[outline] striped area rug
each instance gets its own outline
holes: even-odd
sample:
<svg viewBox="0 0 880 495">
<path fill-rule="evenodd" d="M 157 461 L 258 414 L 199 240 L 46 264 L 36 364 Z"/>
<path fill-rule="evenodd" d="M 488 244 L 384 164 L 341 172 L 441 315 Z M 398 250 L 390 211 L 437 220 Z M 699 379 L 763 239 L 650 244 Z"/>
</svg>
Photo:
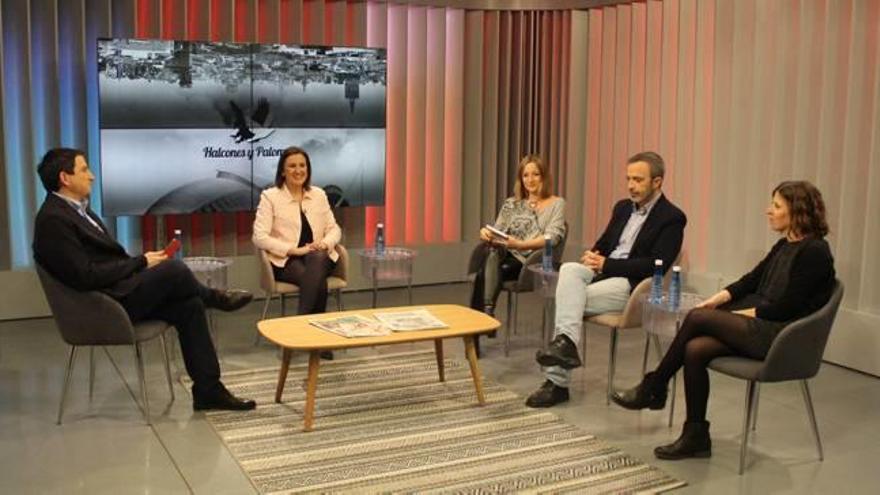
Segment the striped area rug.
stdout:
<svg viewBox="0 0 880 495">
<path fill-rule="evenodd" d="M 224 382 L 234 394 L 257 399 L 260 407 L 249 413 L 212 412 L 206 416 L 260 493 L 656 493 L 686 484 L 557 418 L 549 411 L 526 408 L 521 397 L 488 380 L 484 381 L 487 405 L 478 407 L 468 364 L 446 359 L 446 382 L 439 383 L 434 353 L 421 351 L 370 357 L 361 357 L 321 362 L 313 432 L 301 432 L 306 364 L 291 367 L 282 405 L 274 403 L 277 367 L 225 374 Z"/>
</svg>

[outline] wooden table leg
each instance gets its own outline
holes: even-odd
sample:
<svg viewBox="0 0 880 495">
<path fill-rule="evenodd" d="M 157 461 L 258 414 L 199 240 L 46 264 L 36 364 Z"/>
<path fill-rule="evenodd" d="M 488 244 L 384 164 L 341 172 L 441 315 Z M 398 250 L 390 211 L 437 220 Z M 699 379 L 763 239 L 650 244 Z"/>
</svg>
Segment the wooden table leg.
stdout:
<svg viewBox="0 0 880 495">
<path fill-rule="evenodd" d="M 314 414 L 315 398 L 317 386 L 317 381 L 320 358 L 320 351 L 312 350 L 309 356 L 309 362 L 307 383 L 306 392 L 306 400 L 304 414 L 304 422 L 303 431 L 307 432 L 312 430 Z"/>
<path fill-rule="evenodd" d="M 466 350 L 466 354 L 469 362 L 479 404 L 481 405 L 485 405 L 485 400 L 477 357 L 474 342 L 476 336 L 465 336 L 464 339 Z"/>
<path fill-rule="evenodd" d="M 276 388 L 275 401 L 277 403 L 281 403 L 282 395 L 285 385 L 288 372 L 292 352 L 290 349 L 284 348 L 283 350 L 280 370 Z"/>
<path fill-rule="evenodd" d="M 445 382 L 444 355 L 443 352 L 443 343 L 442 339 L 435 339 L 434 343 L 435 345 L 435 352 L 439 377 L 440 382 Z"/>
</svg>

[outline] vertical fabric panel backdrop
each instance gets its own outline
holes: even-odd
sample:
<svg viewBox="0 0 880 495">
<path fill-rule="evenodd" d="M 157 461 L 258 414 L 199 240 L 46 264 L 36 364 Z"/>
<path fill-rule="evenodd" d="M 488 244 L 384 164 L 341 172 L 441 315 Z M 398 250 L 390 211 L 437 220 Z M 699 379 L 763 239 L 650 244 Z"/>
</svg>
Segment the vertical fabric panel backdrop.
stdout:
<svg viewBox="0 0 880 495">
<path fill-rule="evenodd" d="M 628 155 L 648 148 L 661 152 L 669 164 L 664 190 L 689 216 L 683 263 L 693 282 L 727 280 L 753 264 L 775 240 L 762 215 L 772 187 L 787 177 L 813 180 L 826 195 L 838 272 L 848 287 L 844 306 L 867 321 L 880 319 L 880 262 L 875 255 L 880 233 L 875 211 L 880 211 L 880 2 L 869 0 L 655 0 L 583 10 L 511 11 L 470 10 L 355 0 L 1 0 L 0 9 L 2 140 L 0 171 L 0 270 L 29 269 L 33 217 L 43 196 L 33 167 L 47 147 L 60 145 L 84 148 L 100 173 L 95 55 L 96 37 L 138 37 L 374 46 L 389 50 L 385 207 L 348 209 L 340 214 L 349 246 L 371 244 L 375 222 L 385 221 L 389 243 L 415 245 L 472 242 L 481 223 L 492 220 L 502 199 L 511 193 L 517 159 L 528 151 L 542 154 L 550 165 L 557 189 L 568 201 L 571 230 L 569 258 L 592 243 L 607 221 L 612 201 L 625 195 L 624 162 Z M 190 255 L 249 255 L 251 213 L 108 219 L 122 241 L 134 251 L 162 246 L 173 227 L 185 230 Z M 872 348 L 880 349 L 877 339 L 866 334 Z M 868 341 L 854 340 L 854 350 Z"/>
<path fill-rule="evenodd" d="M 387 131 L 386 206 L 348 209 L 339 214 L 347 235 L 345 242 L 353 246 L 372 243 L 375 222 L 385 221 L 389 242 L 399 244 L 445 243 L 474 238 L 479 224 L 492 219 L 501 200 L 509 194 L 518 157 L 527 152 L 543 152 L 559 171 L 564 92 L 568 83 L 565 57 L 568 47 L 567 12 L 489 12 L 340 0 L 131 0 L 115 1 L 5 0 L 3 5 L 4 175 L 7 193 L 2 207 L 10 227 L 2 229 L 3 250 L 0 268 L 29 268 L 33 217 L 43 195 L 33 167 L 47 148 L 60 145 L 85 149 L 98 176 L 95 193 L 100 187 L 95 41 L 97 37 L 128 37 L 274 43 L 355 45 L 387 48 L 389 61 Z M 250 235 L 253 213 L 149 216 L 107 220 L 124 244 L 135 251 L 162 247 L 177 228 L 184 230 L 187 254 L 228 256 L 252 254 Z M 93 207 L 101 213 L 100 194 L 94 194 Z M 478 95 L 480 104 L 467 106 L 472 95 Z"/>
</svg>

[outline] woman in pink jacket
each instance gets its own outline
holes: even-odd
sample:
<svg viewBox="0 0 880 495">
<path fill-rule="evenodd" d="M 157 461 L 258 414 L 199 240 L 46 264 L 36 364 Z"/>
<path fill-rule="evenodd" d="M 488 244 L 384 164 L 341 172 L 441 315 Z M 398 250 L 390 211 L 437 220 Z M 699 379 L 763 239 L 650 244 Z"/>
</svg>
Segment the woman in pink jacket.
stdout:
<svg viewBox="0 0 880 495">
<path fill-rule="evenodd" d="M 253 228 L 253 241 L 256 247 L 267 252 L 276 280 L 296 284 L 300 289 L 298 314 L 322 313 L 326 310 L 327 292 L 327 278 L 332 271 L 339 256 L 334 248 L 341 238 L 341 230 L 336 222 L 325 193 L 322 189 L 310 184 L 312 172 L 309 156 L 302 148 L 289 147 L 279 157 L 274 186 L 262 191 Z"/>
</svg>

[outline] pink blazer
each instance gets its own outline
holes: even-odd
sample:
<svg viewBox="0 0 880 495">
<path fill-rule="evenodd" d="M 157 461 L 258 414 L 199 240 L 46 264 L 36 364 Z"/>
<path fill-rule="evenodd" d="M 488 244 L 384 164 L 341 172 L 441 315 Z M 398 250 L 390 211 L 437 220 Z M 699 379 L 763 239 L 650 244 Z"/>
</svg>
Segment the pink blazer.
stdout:
<svg viewBox="0 0 880 495">
<path fill-rule="evenodd" d="M 276 266 L 283 267 L 288 259 L 289 250 L 296 247 L 301 233 L 301 220 L 299 203 L 295 201 L 285 185 L 280 188 L 273 186 L 262 192 L 254 221 L 252 241 L 260 249 L 265 250 L 271 263 Z M 311 227 L 315 242 L 322 241 L 328 245 L 330 258 L 335 262 L 339 256 L 334 247 L 341 240 L 341 230 L 336 222 L 325 193 L 322 189 L 313 185 L 303 194 L 302 209 Z"/>
</svg>

